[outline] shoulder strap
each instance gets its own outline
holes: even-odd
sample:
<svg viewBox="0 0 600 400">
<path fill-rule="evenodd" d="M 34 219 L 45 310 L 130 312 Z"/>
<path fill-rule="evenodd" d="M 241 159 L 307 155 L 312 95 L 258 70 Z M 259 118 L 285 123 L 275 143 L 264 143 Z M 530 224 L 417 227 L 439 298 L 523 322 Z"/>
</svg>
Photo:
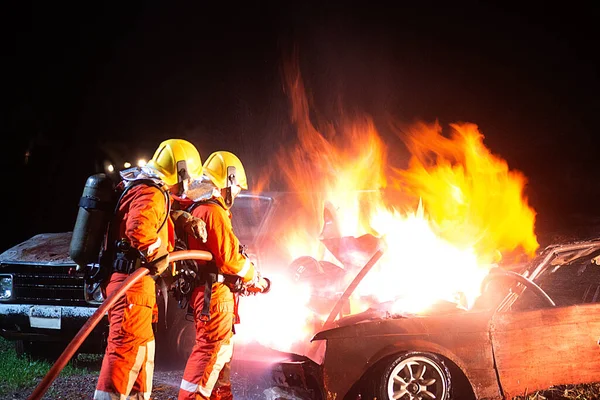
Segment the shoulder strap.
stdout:
<svg viewBox="0 0 600 400">
<path fill-rule="evenodd" d="M 218 200 L 211 198 L 212 199 L 204 200 L 192 203 L 186 210 L 187 212 L 191 214 L 192 212 L 197 206 L 205 204 L 214 204 L 219 206 L 225 209 L 225 208 Z"/>
<path fill-rule="evenodd" d="M 115 209 L 113 214 L 116 215 L 120 206 L 122 200 L 125 194 L 134 187 L 144 184 L 148 186 L 151 186 L 156 188 L 162 192 L 165 198 L 166 208 L 166 214 L 164 219 L 156 232 L 160 232 L 169 217 L 171 209 L 171 204 L 168 192 L 162 187 L 158 184 L 152 180 L 148 179 L 140 179 L 134 181 L 127 187 L 122 191 L 116 204 Z"/>
</svg>

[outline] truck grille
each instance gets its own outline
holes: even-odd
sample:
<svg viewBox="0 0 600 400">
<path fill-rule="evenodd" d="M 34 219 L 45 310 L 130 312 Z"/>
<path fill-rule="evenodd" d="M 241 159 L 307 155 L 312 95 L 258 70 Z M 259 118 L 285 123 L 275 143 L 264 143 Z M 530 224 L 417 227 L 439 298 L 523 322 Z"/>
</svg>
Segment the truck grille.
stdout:
<svg viewBox="0 0 600 400">
<path fill-rule="evenodd" d="M 73 273 L 72 266 L 42 266 L 17 264 L 7 265 L 3 264 L 0 273 L 11 273 L 13 276 L 13 296 L 10 302 L 17 302 L 23 304 L 38 304 L 83 305 L 88 305 L 84 298 L 84 283 L 83 274 L 79 273 Z"/>
</svg>

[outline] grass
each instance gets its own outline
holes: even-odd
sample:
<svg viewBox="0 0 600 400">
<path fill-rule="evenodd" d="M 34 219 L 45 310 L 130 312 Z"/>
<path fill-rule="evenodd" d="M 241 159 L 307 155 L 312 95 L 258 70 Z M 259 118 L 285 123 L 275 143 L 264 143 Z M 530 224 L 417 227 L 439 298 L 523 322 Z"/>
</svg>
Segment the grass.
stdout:
<svg viewBox="0 0 600 400">
<path fill-rule="evenodd" d="M 596 383 L 594 384 L 568 385 L 563 385 L 550 388 L 549 389 L 524 396 L 515 397 L 513 400 L 595 400 L 600 399 L 600 383 Z"/>
<path fill-rule="evenodd" d="M 30 388 L 34 387 L 39 381 L 51 368 L 51 364 L 47 362 L 32 360 L 26 357 L 21 358 L 17 356 L 13 343 L 0 338 L 0 398 L 9 393 L 19 389 Z M 61 371 L 60 376 L 69 376 L 84 373 L 89 373 L 88 369 L 76 368 L 71 362 Z"/>
</svg>

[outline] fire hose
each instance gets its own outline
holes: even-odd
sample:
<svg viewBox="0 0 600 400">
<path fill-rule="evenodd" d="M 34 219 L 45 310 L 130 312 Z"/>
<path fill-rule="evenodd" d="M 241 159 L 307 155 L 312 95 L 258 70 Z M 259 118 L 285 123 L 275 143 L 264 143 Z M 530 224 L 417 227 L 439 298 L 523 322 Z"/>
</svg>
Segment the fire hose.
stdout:
<svg viewBox="0 0 600 400">
<path fill-rule="evenodd" d="M 115 292 L 110 295 L 91 316 L 82 327 L 62 353 L 48 372 L 36 387 L 27 400 L 37 400 L 41 399 L 55 379 L 67 364 L 78 349 L 87 337 L 100 321 L 104 315 L 129 288 L 150 272 L 147 268 L 138 268 L 135 272 L 130 275 Z M 173 252 L 169 254 L 169 262 L 173 262 L 190 259 L 208 261 L 212 261 L 212 254 L 206 251 L 196 250 L 184 250 Z"/>
</svg>

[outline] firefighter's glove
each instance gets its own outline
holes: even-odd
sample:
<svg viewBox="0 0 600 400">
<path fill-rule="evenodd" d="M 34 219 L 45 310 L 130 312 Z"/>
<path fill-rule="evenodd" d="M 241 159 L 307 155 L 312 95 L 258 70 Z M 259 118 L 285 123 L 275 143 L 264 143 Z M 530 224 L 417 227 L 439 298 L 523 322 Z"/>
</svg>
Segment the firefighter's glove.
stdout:
<svg viewBox="0 0 600 400">
<path fill-rule="evenodd" d="M 193 215 L 187 212 L 183 211 L 178 211 L 175 218 L 175 225 L 181 229 L 189 235 L 197 239 L 201 239 L 204 244 L 207 240 L 207 236 L 206 225 L 202 219 L 194 217 Z"/>
<path fill-rule="evenodd" d="M 185 232 L 197 239 L 201 239 L 204 244 L 207 240 L 207 233 L 206 226 L 205 222 L 201 219 L 194 217 L 190 215 L 192 217 L 188 219 L 184 225 Z"/>
<path fill-rule="evenodd" d="M 169 265 L 169 259 L 168 254 L 163 255 L 150 262 L 141 265 L 146 268 L 150 271 L 150 275 L 157 276 L 161 275 L 164 271 L 168 269 Z"/>
</svg>

